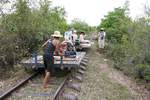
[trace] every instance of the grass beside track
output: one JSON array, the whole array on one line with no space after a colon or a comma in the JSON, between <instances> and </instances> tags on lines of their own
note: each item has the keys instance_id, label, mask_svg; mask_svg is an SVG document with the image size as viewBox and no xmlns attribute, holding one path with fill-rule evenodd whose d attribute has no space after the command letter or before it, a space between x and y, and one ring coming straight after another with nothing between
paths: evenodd
<instances>
[{"instance_id":1,"label":"grass beside track","mask_svg":"<svg viewBox=\"0 0 150 100\"><path fill-rule=\"evenodd\" d=\"M97 48L95 43L91 49L88 54L89 58L88 66L87 66L88 68L84 76L84 81L81 85L82 90L80 94L79 92L79 100L148 100L148 99L150 100L146 95L144 99L142 95L137 92L133 90L130 88L131 84L127 84L127 83L131 83L129 79L125 79L126 77L122 74L119 73L119 71L117 71L111 67L108 62L109 62L108 60L103 57L103 55L98 52L97 53Z\"/></svg>"}]
</instances>

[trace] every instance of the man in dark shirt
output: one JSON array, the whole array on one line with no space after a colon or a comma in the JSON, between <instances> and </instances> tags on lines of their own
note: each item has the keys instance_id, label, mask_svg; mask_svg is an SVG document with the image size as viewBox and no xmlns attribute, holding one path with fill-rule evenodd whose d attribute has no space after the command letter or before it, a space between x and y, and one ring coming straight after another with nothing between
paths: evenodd
<instances>
[{"instance_id":1,"label":"man in dark shirt","mask_svg":"<svg viewBox=\"0 0 150 100\"><path fill-rule=\"evenodd\" d=\"M45 67L45 77L43 83L44 88L47 88L48 86L48 82L50 77L53 72L54 68L53 69L54 61L54 52L57 53L58 53L59 43L60 45L60 40L59 40L62 36L59 31L55 31L53 35L52 34L53 39L54 40L50 41L49 40L45 42L42 46L43 48L44 46L44 52L43 59Z\"/></svg>"}]
</instances>

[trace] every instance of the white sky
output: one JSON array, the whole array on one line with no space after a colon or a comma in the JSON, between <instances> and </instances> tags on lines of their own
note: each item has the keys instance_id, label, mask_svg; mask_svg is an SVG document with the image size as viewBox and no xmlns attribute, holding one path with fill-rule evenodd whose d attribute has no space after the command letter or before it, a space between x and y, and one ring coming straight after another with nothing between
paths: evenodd
<instances>
[{"instance_id":1,"label":"white sky","mask_svg":"<svg viewBox=\"0 0 150 100\"><path fill-rule=\"evenodd\" d=\"M103 18L105 14L106 16L110 10L111 11L115 8L121 6L125 3L126 0L52 0L53 2L51 3L55 6L59 6L64 7L66 12L67 12L67 22L70 23L74 18L78 18L85 21L90 25L94 26L99 25L101 18ZM143 16L144 14L144 4L149 4L150 6L150 0L127 0L131 3L129 3L130 15L132 18L135 18L139 16Z\"/></svg>"}]
</instances>

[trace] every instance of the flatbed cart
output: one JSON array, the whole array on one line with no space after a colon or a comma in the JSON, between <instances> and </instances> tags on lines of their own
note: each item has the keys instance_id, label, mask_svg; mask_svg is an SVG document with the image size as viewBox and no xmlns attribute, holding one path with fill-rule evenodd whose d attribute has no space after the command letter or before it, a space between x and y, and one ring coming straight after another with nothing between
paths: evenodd
<instances>
[{"instance_id":1,"label":"flatbed cart","mask_svg":"<svg viewBox=\"0 0 150 100\"><path fill-rule=\"evenodd\" d=\"M81 42L82 41L76 40L75 42L75 46L76 50L79 50L77 51L81 50L85 49L83 50L90 49L91 48L91 44L92 45L90 40L85 40Z\"/></svg>"},{"instance_id":2,"label":"flatbed cart","mask_svg":"<svg viewBox=\"0 0 150 100\"><path fill-rule=\"evenodd\" d=\"M76 55L76 57L72 58L63 56L63 57L58 56L54 56L54 68L59 69L66 69L71 70L71 69L79 66L81 62L81 61L84 57L86 54L86 52L77 52ZM25 67L25 70L33 70L44 69L43 56L41 55L37 55L28 59L24 59L19 63Z\"/></svg>"}]
</instances>

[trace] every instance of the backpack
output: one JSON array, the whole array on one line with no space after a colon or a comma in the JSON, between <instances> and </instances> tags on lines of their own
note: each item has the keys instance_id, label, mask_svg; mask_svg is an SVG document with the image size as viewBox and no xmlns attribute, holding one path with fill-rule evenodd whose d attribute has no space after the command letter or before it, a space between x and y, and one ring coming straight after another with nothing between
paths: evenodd
<instances>
[{"instance_id":1,"label":"backpack","mask_svg":"<svg viewBox=\"0 0 150 100\"><path fill-rule=\"evenodd\" d=\"M76 57L76 52L75 48L72 43L68 42L67 43L67 50L65 52L65 56L68 57L74 57L72 58Z\"/></svg>"},{"instance_id":2,"label":"backpack","mask_svg":"<svg viewBox=\"0 0 150 100\"><path fill-rule=\"evenodd\" d=\"M100 32L100 37L102 41L104 38L104 32Z\"/></svg>"},{"instance_id":3,"label":"backpack","mask_svg":"<svg viewBox=\"0 0 150 100\"><path fill-rule=\"evenodd\" d=\"M67 51L75 51L73 44L69 42L67 42Z\"/></svg>"}]
</instances>

